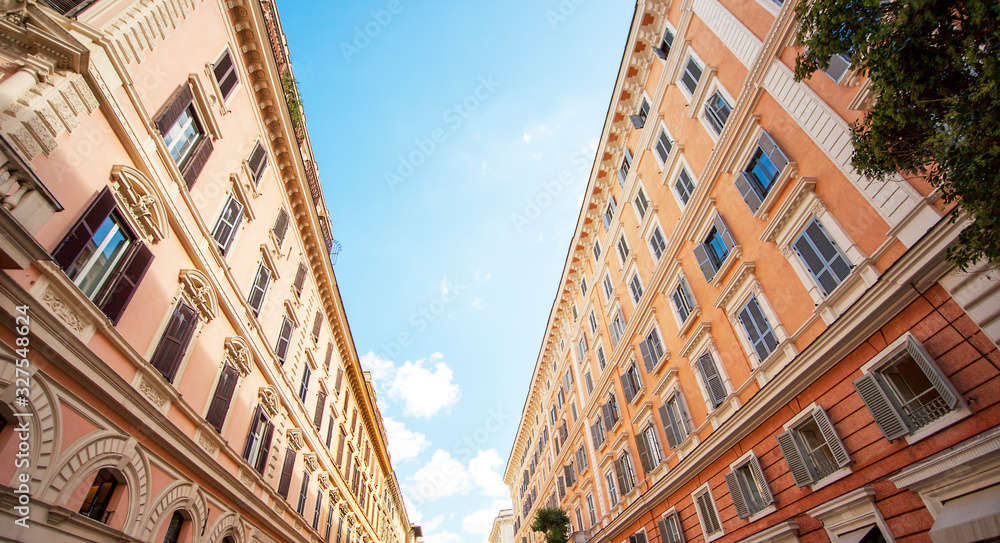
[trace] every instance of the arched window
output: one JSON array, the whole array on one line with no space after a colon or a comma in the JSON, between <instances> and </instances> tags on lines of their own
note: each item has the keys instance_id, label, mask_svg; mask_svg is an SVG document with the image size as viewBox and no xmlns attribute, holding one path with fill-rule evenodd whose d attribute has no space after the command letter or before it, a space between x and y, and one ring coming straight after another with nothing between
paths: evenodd
<instances>
[{"instance_id":1,"label":"arched window","mask_svg":"<svg viewBox=\"0 0 1000 543\"><path fill-rule=\"evenodd\" d=\"M108 508L117 486L118 482L114 475L108 469L101 469L97 474L79 512L80 514L97 521L106 524L114 511L109 511Z\"/></svg>"},{"instance_id":2,"label":"arched window","mask_svg":"<svg viewBox=\"0 0 1000 543\"><path fill-rule=\"evenodd\" d=\"M164 538L163 543L178 543L185 520L179 511L175 511L172 516Z\"/></svg>"}]
</instances>

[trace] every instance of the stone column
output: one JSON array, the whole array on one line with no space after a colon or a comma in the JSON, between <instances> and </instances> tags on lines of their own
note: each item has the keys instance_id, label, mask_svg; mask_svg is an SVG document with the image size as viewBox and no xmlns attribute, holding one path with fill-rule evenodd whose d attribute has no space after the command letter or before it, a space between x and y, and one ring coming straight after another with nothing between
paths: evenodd
<instances>
[{"instance_id":1,"label":"stone column","mask_svg":"<svg viewBox=\"0 0 1000 543\"><path fill-rule=\"evenodd\" d=\"M26 66L22 66L19 70L7 78L0 82L0 112L4 111L29 91L39 82L39 78L35 70Z\"/></svg>"}]
</instances>

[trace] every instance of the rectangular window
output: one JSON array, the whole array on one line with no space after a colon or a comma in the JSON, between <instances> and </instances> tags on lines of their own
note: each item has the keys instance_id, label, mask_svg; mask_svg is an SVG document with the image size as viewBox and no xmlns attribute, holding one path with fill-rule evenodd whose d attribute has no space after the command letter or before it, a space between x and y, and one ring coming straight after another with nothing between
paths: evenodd
<instances>
[{"instance_id":1,"label":"rectangular window","mask_svg":"<svg viewBox=\"0 0 1000 543\"><path fill-rule=\"evenodd\" d=\"M584 445L581 444L576 453L576 457L578 470L578 474L581 474L586 470L588 463L586 451Z\"/></svg>"},{"instance_id":2,"label":"rectangular window","mask_svg":"<svg viewBox=\"0 0 1000 543\"><path fill-rule=\"evenodd\" d=\"M621 454L615 463L618 474L619 489L622 494L628 494L634 488L637 483L637 479L631 458L626 448Z\"/></svg>"},{"instance_id":3,"label":"rectangular window","mask_svg":"<svg viewBox=\"0 0 1000 543\"><path fill-rule=\"evenodd\" d=\"M278 248L281 248L287 232L289 224L289 217L287 213L284 209L279 209L279 212L276 218L272 231Z\"/></svg>"},{"instance_id":4,"label":"rectangular window","mask_svg":"<svg viewBox=\"0 0 1000 543\"><path fill-rule=\"evenodd\" d=\"M234 62L229 50L226 49L212 67L213 74L221 92L224 102L231 95L239 81Z\"/></svg>"},{"instance_id":5,"label":"rectangular window","mask_svg":"<svg viewBox=\"0 0 1000 543\"><path fill-rule=\"evenodd\" d=\"M321 508L323 496L323 490L318 490L314 508L314 514L312 524L313 530L318 530L321 513Z\"/></svg>"},{"instance_id":6,"label":"rectangular window","mask_svg":"<svg viewBox=\"0 0 1000 543\"><path fill-rule=\"evenodd\" d=\"M600 370L603 371L607 364L607 362L603 347L602 345L597 348L597 358Z\"/></svg>"},{"instance_id":7,"label":"rectangular window","mask_svg":"<svg viewBox=\"0 0 1000 543\"><path fill-rule=\"evenodd\" d=\"M619 237L617 244L617 250L621 261L623 265L628 257L630 250L624 234Z\"/></svg>"},{"instance_id":8,"label":"rectangular window","mask_svg":"<svg viewBox=\"0 0 1000 543\"><path fill-rule=\"evenodd\" d=\"M696 89L703 72L702 67L694 57L689 55L684 71L680 79L681 86L686 89L689 95L693 95Z\"/></svg>"},{"instance_id":9,"label":"rectangular window","mask_svg":"<svg viewBox=\"0 0 1000 543\"><path fill-rule=\"evenodd\" d=\"M643 291L640 279L637 273L633 273L631 278L629 282L629 287L630 293L634 303L638 304L638 303L641 298Z\"/></svg>"},{"instance_id":10,"label":"rectangular window","mask_svg":"<svg viewBox=\"0 0 1000 543\"><path fill-rule=\"evenodd\" d=\"M604 288L604 297L610 300L615 293L615 288L611 281L611 275L607 273L601 281L601 284Z\"/></svg>"},{"instance_id":11,"label":"rectangular window","mask_svg":"<svg viewBox=\"0 0 1000 543\"><path fill-rule=\"evenodd\" d=\"M211 138L206 133L197 115L193 99L193 93L190 85L185 84L176 91L156 116L154 122L161 135L167 151L180 171L189 189L191 188L205 165L213 149Z\"/></svg>"},{"instance_id":12,"label":"rectangular window","mask_svg":"<svg viewBox=\"0 0 1000 543\"><path fill-rule=\"evenodd\" d=\"M747 461L725 474L725 478L739 518L747 518L762 511L773 504L774 500L758 460L752 453Z\"/></svg>"},{"instance_id":13,"label":"rectangular window","mask_svg":"<svg viewBox=\"0 0 1000 543\"><path fill-rule=\"evenodd\" d=\"M279 334L275 348L275 352L280 363L283 365L286 360L287 355L290 344L290 339L294 329L294 323L286 314L283 319Z\"/></svg>"},{"instance_id":14,"label":"rectangular window","mask_svg":"<svg viewBox=\"0 0 1000 543\"><path fill-rule=\"evenodd\" d=\"M609 470L605 475L606 482L609 500L609 503L613 505L617 503L618 499L617 489L616 482L616 476L614 470Z\"/></svg>"},{"instance_id":15,"label":"rectangular window","mask_svg":"<svg viewBox=\"0 0 1000 543\"><path fill-rule=\"evenodd\" d=\"M837 83L840 84L850 69L852 58L850 55L840 54L835 54L831 56L827 65L822 71Z\"/></svg>"},{"instance_id":16,"label":"rectangular window","mask_svg":"<svg viewBox=\"0 0 1000 543\"><path fill-rule=\"evenodd\" d=\"M735 178L735 185L752 212L756 213L762 202L768 194L781 172L789 162L788 158L767 132L762 132L759 138L757 147L744 171Z\"/></svg>"},{"instance_id":17,"label":"rectangular window","mask_svg":"<svg viewBox=\"0 0 1000 543\"><path fill-rule=\"evenodd\" d=\"M649 240L649 245L655 261L659 261L666 249L666 241L662 231L659 226L655 226Z\"/></svg>"},{"instance_id":18,"label":"rectangular window","mask_svg":"<svg viewBox=\"0 0 1000 543\"><path fill-rule=\"evenodd\" d=\"M594 385L591 373L589 371L585 373L585 381L588 394L591 394L593 391Z\"/></svg>"},{"instance_id":19,"label":"rectangular window","mask_svg":"<svg viewBox=\"0 0 1000 543\"><path fill-rule=\"evenodd\" d=\"M595 421L591 426L591 433L595 449L599 448L603 445L606 436L605 423L602 415L598 415Z\"/></svg>"},{"instance_id":20,"label":"rectangular window","mask_svg":"<svg viewBox=\"0 0 1000 543\"><path fill-rule=\"evenodd\" d=\"M259 186L261 180L267 165L267 157L266 150L260 142L257 142L254 147L248 159L248 164L253 180L255 186Z\"/></svg>"},{"instance_id":21,"label":"rectangular window","mask_svg":"<svg viewBox=\"0 0 1000 543\"><path fill-rule=\"evenodd\" d=\"M310 479L310 474L308 471L304 471L296 510L299 515L303 514L305 509L307 498Z\"/></svg>"},{"instance_id":22,"label":"rectangular window","mask_svg":"<svg viewBox=\"0 0 1000 543\"><path fill-rule=\"evenodd\" d=\"M633 201L634 203L638 218L640 221L644 218L650 203L642 186L639 186L637 190L636 195Z\"/></svg>"},{"instance_id":23,"label":"rectangular window","mask_svg":"<svg viewBox=\"0 0 1000 543\"><path fill-rule=\"evenodd\" d=\"M277 490L279 494L284 498L287 499L290 487L291 480L297 452L289 446L286 450L282 469Z\"/></svg>"},{"instance_id":24,"label":"rectangular window","mask_svg":"<svg viewBox=\"0 0 1000 543\"><path fill-rule=\"evenodd\" d=\"M685 167L682 166L678 178L674 184L674 188L684 205L687 204L694 190L694 184L691 176Z\"/></svg>"},{"instance_id":25,"label":"rectangular window","mask_svg":"<svg viewBox=\"0 0 1000 543\"><path fill-rule=\"evenodd\" d=\"M169 381L172 382L188 347L198 322L198 315L196 310L183 301L177 305L149 362Z\"/></svg>"},{"instance_id":26,"label":"rectangular window","mask_svg":"<svg viewBox=\"0 0 1000 543\"><path fill-rule=\"evenodd\" d=\"M960 407L962 403L961 397L920 343L908 333L901 341L886 363L852 383L887 439L891 440L907 435L925 427Z\"/></svg>"},{"instance_id":27,"label":"rectangular window","mask_svg":"<svg viewBox=\"0 0 1000 543\"><path fill-rule=\"evenodd\" d=\"M852 265L836 243L827 233L818 219L813 218L793 244L794 249L820 288L824 295L828 295L851 273Z\"/></svg>"},{"instance_id":28,"label":"rectangular window","mask_svg":"<svg viewBox=\"0 0 1000 543\"><path fill-rule=\"evenodd\" d=\"M608 231L613 220L616 212L616 202L614 196L610 196L608 204L606 208L605 212L602 217L602 221L605 231Z\"/></svg>"},{"instance_id":29,"label":"rectangular window","mask_svg":"<svg viewBox=\"0 0 1000 543\"><path fill-rule=\"evenodd\" d=\"M630 365L620 377L624 392L626 401L626 403L631 403L638 393L643 387L643 383L638 374L638 371L635 363L633 361Z\"/></svg>"},{"instance_id":30,"label":"rectangular window","mask_svg":"<svg viewBox=\"0 0 1000 543\"><path fill-rule=\"evenodd\" d=\"M630 151L626 146L620 167L618 173L618 178L619 184L623 187L628 174L630 169L632 157Z\"/></svg>"},{"instance_id":31,"label":"rectangular window","mask_svg":"<svg viewBox=\"0 0 1000 543\"><path fill-rule=\"evenodd\" d=\"M664 35L659 46L653 48L654 52L660 59L665 60L669 54L672 43L674 40L674 33L668 28L664 31Z\"/></svg>"},{"instance_id":32,"label":"rectangular window","mask_svg":"<svg viewBox=\"0 0 1000 543\"><path fill-rule=\"evenodd\" d=\"M636 114L630 116L630 119L635 129L642 129L644 126L650 110L650 105L646 97L643 97L641 101L640 108Z\"/></svg>"},{"instance_id":33,"label":"rectangular window","mask_svg":"<svg viewBox=\"0 0 1000 543\"><path fill-rule=\"evenodd\" d=\"M683 533L677 512L676 511L672 511L657 522L658 528L660 535L661 543L684 543Z\"/></svg>"},{"instance_id":34,"label":"rectangular window","mask_svg":"<svg viewBox=\"0 0 1000 543\"><path fill-rule=\"evenodd\" d=\"M251 425L244 451L243 457L256 471L262 475L267 463L267 459L273 434L274 426L260 406L258 406L253 419Z\"/></svg>"},{"instance_id":35,"label":"rectangular window","mask_svg":"<svg viewBox=\"0 0 1000 543\"><path fill-rule=\"evenodd\" d=\"M624 332L626 325L626 323L620 307L618 307L614 316L611 322L610 331L613 347L616 347Z\"/></svg>"},{"instance_id":36,"label":"rectangular window","mask_svg":"<svg viewBox=\"0 0 1000 543\"><path fill-rule=\"evenodd\" d=\"M595 263L599 261L602 251L600 241L595 239L594 245L592 249L594 258L595 259Z\"/></svg>"},{"instance_id":37,"label":"rectangular window","mask_svg":"<svg viewBox=\"0 0 1000 543\"><path fill-rule=\"evenodd\" d=\"M662 357L664 353L664 348L657 328L654 326L644 340L640 342L639 346L645 369L647 373L651 373L655 368Z\"/></svg>"},{"instance_id":38,"label":"rectangular window","mask_svg":"<svg viewBox=\"0 0 1000 543\"><path fill-rule=\"evenodd\" d=\"M725 384L716 366L716 364L710 352L706 352L697 359L697 363L698 369L703 381L703 385L711 405L713 409L719 407L725 400L728 395Z\"/></svg>"},{"instance_id":39,"label":"rectangular window","mask_svg":"<svg viewBox=\"0 0 1000 543\"><path fill-rule=\"evenodd\" d=\"M713 219L713 225L702 243L694 247L693 251L706 280L710 282L735 246L735 242L730 232L718 212Z\"/></svg>"},{"instance_id":40,"label":"rectangular window","mask_svg":"<svg viewBox=\"0 0 1000 543\"><path fill-rule=\"evenodd\" d=\"M255 316L259 316L265 297L270 282L271 274L270 270L262 264L259 264L258 270L248 296L248 302Z\"/></svg>"},{"instance_id":41,"label":"rectangular window","mask_svg":"<svg viewBox=\"0 0 1000 543\"><path fill-rule=\"evenodd\" d=\"M224 208L216 223L212 233L212 236L223 255L227 254L230 247L237 234L239 226L242 220L243 212L243 205L234 196L230 195Z\"/></svg>"},{"instance_id":42,"label":"rectangular window","mask_svg":"<svg viewBox=\"0 0 1000 543\"><path fill-rule=\"evenodd\" d=\"M802 487L816 482L850 464L850 458L836 432L835 428L822 407L816 407L806 419L787 431L777 436L777 440L797 486Z\"/></svg>"},{"instance_id":43,"label":"rectangular window","mask_svg":"<svg viewBox=\"0 0 1000 543\"><path fill-rule=\"evenodd\" d=\"M750 343L762 363L774 350L778 343L774 333L755 296L751 296L739 313L739 318Z\"/></svg>"},{"instance_id":44,"label":"rectangular window","mask_svg":"<svg viewBox=\"0 0 1000 543\"><path fill-rule=\"evenodd\" d=\"M583 360L587 352L588 347L585 335L581 335L580 339L579 339L577 344L578 354L578 360Z\"/></svg>"},{"instance_id":45,"label":"rectangular window","mask_svg":"<svg viewBox=\"0 0 1000 543\"><path fill-rule=\"evenodd\" d=\"M731 112L731 107L721 92L717 90L707 101L705 107L705 117L711 127L717 134L721 134L722 131Z\"/></svg>"},{"instance_id":46,"label":"rectangular window","mask_svg":"<svg viewBox=\"0 0 1000 543\"><path fill-rule=\"evenodd\" d=\"M318 432L321 430L326 398L326 393L321 389L317 394L317 399L313 422L314 426Z\"/></svg>"},{"instance_id":47,"label":"rectangular window","mask_svg":"<svg viewBox=\"0 0 1000 543\"><path fill-rule=\"evenodd\" d=\"M592 494L587 494L586 499L589 517L590 517L590 522L592 526L596 524L597 520L596 511Z\"/></svg>"},{"instance_id":48,"label":"rectangular window","mask_svg":"<svg viewBox=\"0 0 1000 543\"><path fill-rule=\"evenodd\" d=\"M649 423L642 431L636 440L637 448L643 470L647 474L657 467L663 459L664 455L657 435L655 426Z\"/></svg>"},{"instance_id":49,"label":"rectangular window","mask_svg":"<svg viewBox=\"0 0 1000 543\"><path fill-rule=\"evenodd\" d=\"M659 412L665 431L669 447L674 449L686 440L693 428L690 422L690 416L687 410L686 403L681 390L678 387L674 392L660 407Z\"/></svg>"},{"instance_id":50,"label":"rectangular window","mask_svg":"<svg viewBox=\"0 0 1000 543\"><path fill-rule=\"evenodd\" d=\"M206 420L216 431L221 433L223 424L227 415L239 376L238 370L230 364L224 363L215 391L206 416Z\"/></svg>"},{"instance_id":51,"label":"rectangular window","mask_svg":"<svg viewBox=\"0 0 1000 543\"><path fill-rule=\"evenodd\" d=\"M589 313L588 320L592 334L596 334L598 325L595 313L593 310Z\"/></svg>"},{"instance_id":52,"label":"rectangular window","mask_svg":"<svg viewBox=\"0 0 1000 543\"><path fill-rule=\"evenodd\" d=\"M674 308L681 324L686 322L694 307L693 298L691 294L685 278L681 277L671 296Z\"/></svg>"},{"instance_id":53,"label":"rectangular window","mask_svg":"<svg viewBox=\"0 0 1000 543\"><path fill-rule=\"evenodd\" d=\"M712 494L706 485L703 490L695 494L694 499L699 520L706 540L723 532L723 530Z\"/></svg>"},{"instance_id":54,"label":"rectangular window","mask_svg":"<svg viewBox=\"0 0 1000 543\"><path fill-rule=\"evenodd\" d=\"M581 295L586 298L587 290L588 290L587 285L587 281L585 277L584 277L582 278L581 279L581 286L580 284L581 291Z\"/></svg>"},{"instance_id":55,"label":"rectangular window","mask_svg":"<svg viewBox=\"0 0 1000 543\"><path fill-rule=\"evenodd\" d=\"M298 393L298 396L301 401L305 402L307 396L310 383L312 370L308 364L303 364L303 372Z\"/></svg>"},{"instance_id":56,"label":"rectangular window","mask_svg":"<svg viewBox=\"0 0 1000 543\"><path fill-rule=\"evenodd\" d=\"M673 143L665 129L661 129L655 145L655 151L660 163L665 164L672 148Z\"/></svg>"}]
</instances>

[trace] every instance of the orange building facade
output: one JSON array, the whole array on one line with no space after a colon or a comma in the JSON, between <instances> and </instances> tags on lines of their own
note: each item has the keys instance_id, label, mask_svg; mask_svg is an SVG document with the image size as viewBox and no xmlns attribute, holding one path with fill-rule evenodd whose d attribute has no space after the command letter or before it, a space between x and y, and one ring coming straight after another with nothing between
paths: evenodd
<instances>
[{"instance_id":1,"label":"orange building facade","mask_svg":"<svg viewBox=\"0 0 1000 543\"><path fill-rule=\"evenodd\" d=\"M793 0L639 0L581 209L505 474L514 505L515 541L536 543L542 537L529 529L539 507L560 507L570 515L573 542L679 543L687 541L766 542L993 541L1000 536L1000 351L1000 283L985 264L962 273L944 257L965 222L941 203L932 187L918 179L867 180L851 168L850 126L876 99L846 58L834 57L826 69L799 83L792 76L798 45Z\"/></svg>"},{"instance_id":2,"label":"orange building facade","mask_svg":"<svg viewBox=\"0 0 1000 543\"><path fill-rule=\"evenodd\" d=\"M369 376L360 367L331 263L336 247L275 3L255 0L107 0L3 2L0 29L0 303L0 541L57 543L61 541L406 543L414 538L386 447L385 432Z\"/></svg>"}]
</instances>

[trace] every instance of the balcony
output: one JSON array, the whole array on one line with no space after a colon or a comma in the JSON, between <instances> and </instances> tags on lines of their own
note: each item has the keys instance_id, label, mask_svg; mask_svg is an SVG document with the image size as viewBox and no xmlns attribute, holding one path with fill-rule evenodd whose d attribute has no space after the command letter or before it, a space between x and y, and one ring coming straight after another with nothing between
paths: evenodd
<instances>
[{"instance_id":1,"label":"balcony","mask_svg":"<svg viewBox=\"0 0 1000 543\"><path fill-rule=\"evenodd\" d=\"M31 168L20 156L4 137L0 134L0 210L0 269L25 269L31 262L50 258L47 252L34 240L34 235L51 216L63 208L37 177Z\"/></svg>"},{"instance_id":2,"label":"balcony","mask_svg":"<svg viewBox=\"0 0 1000 543\"><path fill-rule=\"evenodd\" d=\"M577 531L570 534L567 543L587 543L590 539L589 531Z\"/></svg>"}]
</instances>

